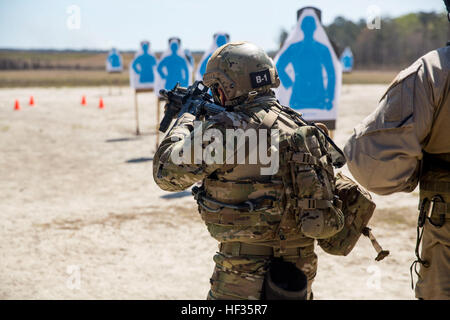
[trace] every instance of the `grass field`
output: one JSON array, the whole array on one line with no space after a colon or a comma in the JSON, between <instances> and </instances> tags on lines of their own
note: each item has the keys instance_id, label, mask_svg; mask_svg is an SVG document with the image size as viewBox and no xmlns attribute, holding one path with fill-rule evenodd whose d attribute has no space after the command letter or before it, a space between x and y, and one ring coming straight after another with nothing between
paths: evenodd
<instances>
[{"instance_id":1,"label":"grass field","mask_svg":"<svg viewBox=\"0 0 450 320\"><path fill-rule=\"evenodd\" d=\"M112 85L118 85L129 86L129 81L128 70L117 74L109 74L104 71L98 70L21 70L15 71L0 71L0 87L6 88L11 87L68 87L89 86ZM345 73L343 76L343 84L387 84L391 82L397 73L396 71L370 71L358 70L351 73Z\"/></svg>"},{"instance_id":2,"label":"grass field","mask_svg":"<svg viewBox=\"0 0 450 320\"><path fill-rule=\"evenodd\" d=\"M22 70L18 71L0 71L0 87L67 87L90 86L121 85L129 85L129 80L128 71L120 73L113 73L109 74L105 71L93 70Z\"/></svg>"},{"instance_id":3,"label":"grass field","mask_svg":"<svg viewBox=\"0 0 450 320\"><path fill-rule=\"evenodd\" d=\"M14 65L21 69L41 69L59 68L63 67L66 69L72 68L91 69L104 69L107 52L71 51L38 51L28 50L18 51L0 50L0 63L9 61ZM124 52L121 56L126 67L134 57L134 53ZM12 68L4 68L8 70Z\"/></svg>"},{"instance_id":4,"label":"grass field","mask_svg":"<svg viewBox=\"0 0 450 320\"><path fill-rule=\"evenodd\" d=\"M134 56L133 52L122 52L123 61L126 70L119 74L108 74L105 70L106 51L82 51L22 50L0 49L0 88L19 87L68 87L91 86L120 85L125 86L129 85L128 67ZM398 71L380 70L357 70L351 73L344 73L343 78L343 84L386 84L390 83ZM204 52L192 52L196 65L198 64ZM156 57L160 58L161 52L155 52Z\"/></svg>"},{"instance_id":5,"label":"grass field","mask_svg":"<svg viewBox=\"0 0 450 320\"><path fill-rule=\"evenodd\" d=\"M357 70L350 73L343 73L343 83L346 84L389 84L395 77L399 70L397 71L391 70L387 71L387 70L383 71L369 70Z\"/></svg>"}]
</instances>

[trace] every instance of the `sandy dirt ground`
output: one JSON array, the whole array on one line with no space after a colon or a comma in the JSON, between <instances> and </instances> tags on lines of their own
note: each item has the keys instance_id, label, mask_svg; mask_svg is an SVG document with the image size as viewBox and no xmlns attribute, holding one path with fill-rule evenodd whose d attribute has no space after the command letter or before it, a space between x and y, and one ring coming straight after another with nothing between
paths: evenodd
<instances>
[{"instance_id":1,"label":"sandy dirt ground","mask_svg":"<svg viewBox=\"0 0 450 320\"><path fill-rule=\"evenodd\" d=\"M107 87L65 89L0 89L0 299L205 299L213 266L212 257L217 249L217 242L210 237L188 192L171 194L159 189L152 179L152 158L155 151L155 122L156 98L152 93L139 95L141 136L135 136L134 95L130 88L114 89L111 96ZM383 197L374 196L377 207L371 226L380 243L392 253L382 262L374 262L376 254L367 238L362 238L348 257L329 256L318 247L319 269L313 288L316 299L414 299L408 269L414 258L416 212L418 192ZM382 85L344 85L341 96L338 125L335 137L337 144L342 146L356 124L374 109L386 86ZM14 99L20 99L21 111L13 111ZM34 96L36 104L33 108L27 105L30 94ZM104 99L105 109L98 109L100 95ZM82 95L86 95L88 106L80 105Z\"/></svg>"}]
</instances>

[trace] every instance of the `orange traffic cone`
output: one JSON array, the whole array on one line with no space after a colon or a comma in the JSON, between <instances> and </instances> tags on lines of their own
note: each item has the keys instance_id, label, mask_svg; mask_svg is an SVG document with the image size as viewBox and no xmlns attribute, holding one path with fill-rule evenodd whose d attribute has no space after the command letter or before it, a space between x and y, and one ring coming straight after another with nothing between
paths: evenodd
<instances>
[{"instance_id":1,"label":"orange traffic cone","mask_svg":"<svg viewBox=\"0 0 450 320\"><path fill-rule=\"evenodd\" d=\"M82 96L81 106L82 104L82 106L86 106L86 97L84 96Z\"/></svg>"},{"instance_id":2,"label":"orange traffic cone","mask_svg":"<svg viewBox=\"0 0 450 320\"><path fill-rule=\"evenodd\" d=\"M29 102L29 106L34 106L35 102L34 104L34 98L35 97L31 96Z\"/></svg>"},{"instance_id":3,"label":"orange traffic cone","mask_svg":"<svg viewBox=\"0 0 450 320\"><path fill-rule=\"evenodd\" d=\"M15 100L14 110L20 110L20 108L19 101L17 100Z\"/></svg>"},{"instance_id":4,"label":"orange traffic cone","mask_svg":"<svg viewBox=\"0 0 450 320\"><path fill-rule=\"evenodd\" d=\"M102 97L100 97L99 104L99 108L102 109L104 108L104 105Z\"/></svg>"}]
</instances>

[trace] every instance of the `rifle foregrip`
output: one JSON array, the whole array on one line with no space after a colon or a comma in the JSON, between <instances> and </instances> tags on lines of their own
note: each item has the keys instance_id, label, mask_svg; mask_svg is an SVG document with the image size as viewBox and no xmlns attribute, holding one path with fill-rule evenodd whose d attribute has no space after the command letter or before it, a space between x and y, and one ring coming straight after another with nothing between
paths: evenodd
<instances>
[{"instance_id":1,"label":"rifle foregrip","mask_svg":"<svg viewBox=\"0 0 450 320\"><path fill-rule=\"evenodd\" d=\"M160 123L159 130L160 131L164 133L166 132L168 128L172 121L173 117L174 116L170 113L172 112L166 112L163 118Z\"/></svg>"}]
</instances>

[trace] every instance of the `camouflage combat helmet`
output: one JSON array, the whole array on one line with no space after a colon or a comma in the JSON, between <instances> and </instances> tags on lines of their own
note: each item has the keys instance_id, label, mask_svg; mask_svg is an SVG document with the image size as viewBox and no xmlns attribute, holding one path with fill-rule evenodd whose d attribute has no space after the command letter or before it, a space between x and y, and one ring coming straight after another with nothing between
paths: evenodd
<instances>
[{"instance_id":1,"label":"camouflage combat helmet","mask_svg":"<svg viewBox=\"0 0 450 320\"><path fill-rule=\"evenodd\" d=\"M212 89L213 95L217 101L218 96L217 88L222 89L226 99L225 105L230 106L236 105L243 102L250 96L254 96L260 93L265 92L269 89L278 87L280 83L277 71L271 58L260 48L248 42L236 42L226 44L218 48L209 59L203 79L204 84Z\"/></svg>"}]
</instances>

